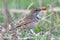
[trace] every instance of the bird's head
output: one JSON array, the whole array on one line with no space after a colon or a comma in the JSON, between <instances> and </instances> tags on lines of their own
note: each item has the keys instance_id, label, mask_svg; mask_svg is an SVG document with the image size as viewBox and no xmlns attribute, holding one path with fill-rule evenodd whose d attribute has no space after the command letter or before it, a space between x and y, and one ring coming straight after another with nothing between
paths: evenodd
<instances>
[{"instance_id":1,"label":"bird's head","mask_svg":"<svg viewBox=\"0 0 60 40\"><path fill-rule=\"evenodd\" d=\"M40 8L37 8L33 10L32 9L32 14L38 19L40 18L38 16L40 15L38 15L40 11L44 10L48 10L47 9L46 7L41 7L43 8L38 9Z\"/></svg>"}]
</instances>

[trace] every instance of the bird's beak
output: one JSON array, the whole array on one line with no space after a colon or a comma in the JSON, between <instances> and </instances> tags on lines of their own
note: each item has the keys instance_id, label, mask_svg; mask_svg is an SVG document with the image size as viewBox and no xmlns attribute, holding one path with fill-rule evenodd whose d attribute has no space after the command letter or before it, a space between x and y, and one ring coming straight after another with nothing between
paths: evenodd
<instances>
[{"instance_id":1,"label":"bird's beak","mask_svg":"<svg viewBox=\"0 0 60 40\"><path fill-rule=\"evenodd\" d=\"M47 8L45 7L43 7L39 9L43 10L47 10Z\"/></svg>"}]
</instances>

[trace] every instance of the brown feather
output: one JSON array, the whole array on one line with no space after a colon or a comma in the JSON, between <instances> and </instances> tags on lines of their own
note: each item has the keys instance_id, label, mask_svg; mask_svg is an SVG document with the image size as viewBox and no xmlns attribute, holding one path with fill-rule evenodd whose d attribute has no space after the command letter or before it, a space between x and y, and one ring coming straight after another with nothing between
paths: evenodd
<instances>
[{"instance_id":1,"label":"brown feather","mask_svg":"<svg viewBox=\"0 0 60 40\"><path fill-rule=\"evenodd\" d=\"M26 25L29 24L29 23L37 21L37 19L34 16L34 12L37 11L37 9L35 9L31 11L30 14L24 18L23 20L20 20L19 25L17 26L17 28L27 24ZM39 9L38 10L39 10Z\"/></svg>"}]
</instances>

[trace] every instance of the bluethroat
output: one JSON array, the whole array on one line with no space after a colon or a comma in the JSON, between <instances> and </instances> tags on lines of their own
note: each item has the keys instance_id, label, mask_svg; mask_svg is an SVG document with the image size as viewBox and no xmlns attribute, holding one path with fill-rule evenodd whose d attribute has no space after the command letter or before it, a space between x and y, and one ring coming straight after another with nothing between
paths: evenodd
<instances>
[{"instance_id":1,"label":"bluethroat","mask_svg":"<svg viewBox=\"0 0 60 40\"><path fill-rule=\"evenodd\" d=\"M38 16L40 11L45 10L47 9L44 7L43 8L39 8L41 9L37 8L32 10L29 15L24 18L25 19L20 20L16 28L21 27L19 28L27 29L25 28L31 29L37 26L39 22L39 16Z\"/></svg>"}]
</instances>

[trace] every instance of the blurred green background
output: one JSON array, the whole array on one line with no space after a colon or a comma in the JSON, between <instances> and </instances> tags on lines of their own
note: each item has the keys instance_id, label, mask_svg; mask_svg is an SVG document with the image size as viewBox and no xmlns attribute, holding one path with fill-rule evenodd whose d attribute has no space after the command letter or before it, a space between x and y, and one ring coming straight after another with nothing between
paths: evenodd
<instances>
[{"instance_id":1,"label":"blurred green background","mask_svg":"<svg viewBox=\"0 0 60 40\"><path fill-rule=\"evenodd\" d=\"M33 5L29 9L40 8L44 6L46 6L48 9L50 4L53 4L54 7L60 7L60 3L58 2L58 0L7 0L8 1L8 7L9 9L28 9L29 6L30 4L33 3ZM54 34L54 36L59 36L60 35L60 12L54 12L54 16L52 18L53 19L54 23L56 23L52 26L52 34ZM46 31L49 31L50 28L51 26L51 24L46 21L40 19L41 20L40 22L36 28L34 28L34 30L35 32L39 32L42 31L43 32L43 35ZM25 15L24 14L17 14L17 13L14 13L14 18L16 20L20 18L23 18ZM3 22L3 15L2 12L0 12L0 23L2 23ZM50 14L52 13L47 11L47 13L45 17L48 16L48 17L45 19L50 20L50 16L48 16ZM0 0L0 9L2 9L3 8L3 0ZM48 37L47 36L45 40L49 40L47 39ZM40 17L42 17L41 15ZM57 32L56 30L58 30ZM57 24L55 25L55 24ZM59 19L59 20L58 19ZM44 23L43 23L44 22ZM38 40L39 40L39 39Z\"/></svg>"},{"instance_id":2,"label":"blurred green background","mask_svg":"<svg viewBox=\"0 0 60 40\"><path fill-rule=\"evenodd\" d=\"M11 9L27 9L29 5L33 2L33 4L29 9L39 8L43 6L46 6L48 9L49 7L48 8L49 4L53 3L54 7L59 7L60 5L58 1L59 0L7 0L8 2L8 8ZM3 0L0 0L0 9L3 8ZM3 20L1 12L0 15L0 22L4 21ZM15 15L16 16L19 14Z\"/></svg>"}]
</instances>

